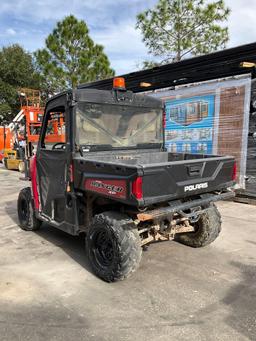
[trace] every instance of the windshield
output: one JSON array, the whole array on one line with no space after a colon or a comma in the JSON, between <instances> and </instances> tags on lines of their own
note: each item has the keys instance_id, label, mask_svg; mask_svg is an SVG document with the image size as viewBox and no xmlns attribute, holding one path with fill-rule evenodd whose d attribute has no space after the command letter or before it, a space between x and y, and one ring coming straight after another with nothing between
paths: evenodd
<instances>
[{"instance_id":1,"label":"windshield","mask_svg":"<svg viewBox=\"0 0 256 341\"><path fill-rule=\"evenodd\" d=\"M107 149L112 148L146 147L155 146L163 143L162 120L162 113L161 109L154 109L143 107L137 107L120 105L96 104L80 102L77 107L76 121L77 127L77 144L84 146L100 146Z\"/></svg>"}]
</instances>

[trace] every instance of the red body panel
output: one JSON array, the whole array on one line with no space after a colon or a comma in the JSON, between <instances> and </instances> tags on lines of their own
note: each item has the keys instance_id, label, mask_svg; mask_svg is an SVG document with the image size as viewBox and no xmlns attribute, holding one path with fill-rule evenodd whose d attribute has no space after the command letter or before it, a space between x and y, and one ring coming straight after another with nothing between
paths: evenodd
<instances>
[{"instance_id":1,"label":"red body panel","mask_svg":"<svg viewBox=\"0 0 256 341\"><path fill-rule=\"evenodd\" d=\"M86 179L85 182L85 189L94 192L106 195L112 197L123 199L125 199L127 194L126 184L126 180L111 180L91 179Z\"/></svg>"},{"instance_id":2,"label":"red body panel","mask_svg":"<svg viewBox=\"0 0 256 341\"><path fill-rule=\"evenodd\" d=\"M32 191L34 200L35 208L37 210L39 210L39 199L37 183L37 177L36 160L36 156L35 156L31 158L30 165L30 171L32 187Z\"/></svg>"}]
</instances>

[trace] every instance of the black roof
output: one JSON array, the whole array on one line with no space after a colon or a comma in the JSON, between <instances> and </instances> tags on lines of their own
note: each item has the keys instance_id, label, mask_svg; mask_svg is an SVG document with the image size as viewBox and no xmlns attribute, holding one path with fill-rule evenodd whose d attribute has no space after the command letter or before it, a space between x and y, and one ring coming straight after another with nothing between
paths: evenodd
<instances>
[{"instance_id":1,"label":"black roof","mask_svg":"<svg viewBox=\"0 0 256 341\"><path fill-rule=\"evenodd\" d=\"M255 68L244 68L239 65L243 62L251 62L256 63L256 43L253 43L244 45L197 57L192 58L146 70L131 73L122 75L126 81L126 88L135 92L142 92L148 90L152 90L179 85L209 80L250 73L254 76ZM79 89L88 88L107 90L112 89L112 78L85 84L78 86ZM152 85L148 87L141 87L140 82L150 83Z\"/></svg>"}]
</instances>

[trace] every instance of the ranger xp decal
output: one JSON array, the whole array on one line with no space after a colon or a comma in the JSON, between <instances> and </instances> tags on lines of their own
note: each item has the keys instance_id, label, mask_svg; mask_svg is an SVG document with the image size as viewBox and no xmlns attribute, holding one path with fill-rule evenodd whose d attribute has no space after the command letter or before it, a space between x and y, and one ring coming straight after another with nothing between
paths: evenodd
<instances>
[{"instance_id":1,"label":"ranger xp decal","mask_svg":"<svg viewBox=\"0 0 256 341\"><path fill-rule=\"evenodd\" d=\"M86 179L85 183L85 187L87 190L99 193L117 198L121 198L122 199L126 198L126 182L123 180L108 180L90 179Z\"/></svg>"},{"instance_id":2,"label":"ranger xp decal","mask_svg":"<svg viewBox=\"0 0 256 341\"><path fill-rule=\"evenodd\" d=\"M208 188L208 182L203 182L205 183L200 183L192 185L188 185L184 187L184 192L190 191L194 191L196 190Z\"/></svg>"}]
</instances>

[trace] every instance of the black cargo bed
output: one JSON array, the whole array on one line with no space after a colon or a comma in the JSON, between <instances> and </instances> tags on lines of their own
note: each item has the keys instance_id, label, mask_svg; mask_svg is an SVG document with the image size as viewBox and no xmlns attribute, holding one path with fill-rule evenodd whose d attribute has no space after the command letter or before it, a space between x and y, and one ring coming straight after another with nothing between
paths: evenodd
<instances>
[{"instance_id":1,"label":"black cargo bed","mask_svg":"<svg viewBox=\"0 0 256 341\"><path fill-rule=\"evenodd\" d=\"M86 178L117 180L124 180L127 185L126 193L129 195L124 199L117 198L118 201L123 201L131 205L135 205L141 207L168 201L187 198L204 193L219 191L225 189L233 184L233 170L235 161L233 157L191 154L181 154L155 151L151 152L115 152L105 152L89 153L76 161L79 161L76 167L80 175L80 180L77 174L75 184L80 189L84 188L84 183ZM130 183L137 177L142 177L143 181L142 187L143 191L143 199L137 200L130 194Z\"/></svg>"}]
</instances>

